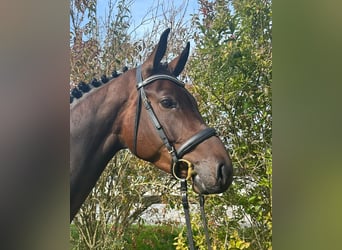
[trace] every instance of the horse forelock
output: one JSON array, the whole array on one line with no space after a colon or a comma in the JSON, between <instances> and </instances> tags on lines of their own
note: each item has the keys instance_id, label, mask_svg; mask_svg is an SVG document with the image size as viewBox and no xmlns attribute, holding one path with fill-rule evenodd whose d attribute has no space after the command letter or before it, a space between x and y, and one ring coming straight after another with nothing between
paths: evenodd
<instances>
[{"instance_id":1,"label":"horse forelock","mask_svg":"<svg viewBox=\"0 0 342 250\"><path fill-rule=\"evenodd\" d=\"M160 62L157 67L153 69L149 69L147 74L143 77L146 78L153 75L158 74L164 74L172 76L174 76L171 71L170 72L169 66L167 61L163 61L165 62Z\"/></svg>"}]
</instances>

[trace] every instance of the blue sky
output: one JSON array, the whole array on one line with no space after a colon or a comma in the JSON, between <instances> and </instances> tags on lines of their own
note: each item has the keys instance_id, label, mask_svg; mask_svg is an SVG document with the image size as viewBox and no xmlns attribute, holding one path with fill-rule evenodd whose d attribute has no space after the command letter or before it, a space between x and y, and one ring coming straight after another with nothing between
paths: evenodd
<instances>
[{"instance_id":1,"label":"blue sky","mask_svg":"<svg viewBox=\"0 0 342 250\"><path fill-rule=\"evenodd\" d=\"M146 13L147 9L151 6L155 5L158 1L159 0L135 0L135 1L132 6L132 14L134 19L137 20L141 20ZM199 0L188 0L188 8L187 13L192 13L198 8L198 4L197 1ZM183 0L179 0L169 1L171 0L165 1L161 0L158 2L163 2L167 4L172 4L176 7L178 7L182 5L185 1Z\"/></svg>"},{"instance_id":2,"label":"blue sky","mask_svg":"<svg viewBox=\"0 0 342 250\"><path fill-rule=\"evenodd\" d=\"M172 1L168 0L132 0L133 4L131 6L131 10L133 26L139 25L148 12L152 6L157 6L158 3L160 3L159 8L159 14L163 7L167 8L171 6L180 7L184 2L188 2L185 18L190 20L191 16L189 15L192 13L196 13L198 9L198 0L176 0ZM104 15L108 5L108 0L98 0L97 12L99 16ZM148 24L141 27L137 31L138 37L144 33L144 29L148 29L153 24ZM116 0L111 0L114 2Z\"/></svg>"}]
</instances>

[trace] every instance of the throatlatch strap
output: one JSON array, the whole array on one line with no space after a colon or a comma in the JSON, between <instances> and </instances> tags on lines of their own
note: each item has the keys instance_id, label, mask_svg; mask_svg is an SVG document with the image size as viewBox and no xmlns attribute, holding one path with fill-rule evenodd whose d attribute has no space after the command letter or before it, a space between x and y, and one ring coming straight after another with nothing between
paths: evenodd
<instances>
[{"instance_id":1,"label":"throatlatch strap","mask_svg":"<svg viewBox=\"0 0 342 250\"><path fill-rule=\"evenodd\" d=\"M159 79L165 79L173 81L175 83L184 87L184 83L183 83L176 78L168 75L154 75L149 77L143 81L142 74L141 65L139 65L136 70L136 81L137 81L136 85L138 92L138 101L137 105L135 125L134 134L134 140L133 151L136 155L136 148L138 133L139 119L140 121L141 102L144 104L145 108L149 114L150 118L158 133L160 137L167 149L171 156L173 162L176 162L178 159L175 150L173 146L169 141L166 135L164 130L155 114L150 102L147 97L145 91L143 87L152 82Z\"/></svg>"},{"instance_id":2,"label":"throatlatch strap","mask_svg":"<svg viewBox=\"0 0 342 250\"><path fill-rule=\"evenodd\" d=\"M134 130L133 147L133 152L136 156L137 154L137 140L139 124L140 119L141 101L141 94L139 90L138 93L138 98L136 108L136 113ZM136 78L137 84L142 81L141 66L142 65L139 65L136 70Z\"/></svg>"}]
</instances>

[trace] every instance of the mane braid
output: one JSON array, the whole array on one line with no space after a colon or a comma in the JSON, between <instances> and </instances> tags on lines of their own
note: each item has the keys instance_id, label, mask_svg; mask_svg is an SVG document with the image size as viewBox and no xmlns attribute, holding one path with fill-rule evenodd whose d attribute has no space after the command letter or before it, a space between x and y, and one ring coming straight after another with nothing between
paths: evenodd
<instances>
[{"instance_id":1,"label":"mane braid","mask_svg":"<svg viewBox=\"0 0 342 250\"><path fill-rule=\"evenodd\" d=\"M90 89L89 85L82 81L78 84L79 91L80 90L84 93L86 93L90 91Z\"/></svg>"},{"instance_id":2,"label":"mane braid","mask_svg":"<svg viewBox=\"0 0 342 250\"><path fill-rule=\"evenodd\" d=\"M83 93L86 93L91 91L92 89L97 88L113 79L118 77L122 74L128 71L128 67L124 66L122 69L122 73L119 73L115 70L112 71L111 75L112 76L108 78L105 74L103 74L100 79L102 80L97 80L97 78L93 78L91 82L88 83L88 84L82 81L78 83L75 87L70 90L70 105L74 100L75 99L80 99L83 95Z\"/></svg>"}]
</instances>

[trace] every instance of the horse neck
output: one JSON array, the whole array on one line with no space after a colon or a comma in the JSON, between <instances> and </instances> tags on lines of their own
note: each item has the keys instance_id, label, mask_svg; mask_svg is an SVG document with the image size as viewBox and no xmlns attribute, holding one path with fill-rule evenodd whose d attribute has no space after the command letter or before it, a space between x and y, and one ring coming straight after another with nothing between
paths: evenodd
<instances>
[{"instance_id":1,"label":"horse neck","mask_svg":"<svg viewBox=\"0 0 342 250\"><path fill-rule=\"evenodd\" d=\"M119 150L126 147L121 137L122 130L124 119L128 112L126 109L130 105L129 100L132 100L129 96L135 88L134 83L127 73L118 78L114 79L98 89L94 90L85 96L71 107L70 112L70 151L71 211L71 218L75 214L95 184L108 162L115 154Z\"/></svg>"},{"instance_id":2,"label":"horse neck","mask_svg":"<svg viewBox=\"0 0 342 250\"><path fill-rule=\"evenodd\" d=\"M71 143L74 143L75 148L82 148L82 158L89 156L96 156L97 152L101 158L108 154L111 159L118 150L126 147L124 142L121 139L121 132L125 117L129 111L127 109L131 104L130 96L135 89L135 83L131 81L129 75L125 74L120 77L115 79L114 79L99 89L94 90L77 103L70 109L70 125ZM72 146L70 150L74 150Z\"/></svg>"}]
</instances>

